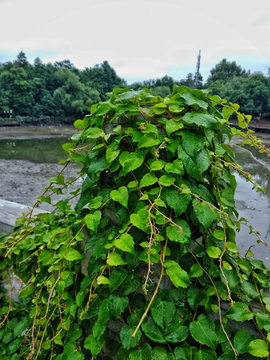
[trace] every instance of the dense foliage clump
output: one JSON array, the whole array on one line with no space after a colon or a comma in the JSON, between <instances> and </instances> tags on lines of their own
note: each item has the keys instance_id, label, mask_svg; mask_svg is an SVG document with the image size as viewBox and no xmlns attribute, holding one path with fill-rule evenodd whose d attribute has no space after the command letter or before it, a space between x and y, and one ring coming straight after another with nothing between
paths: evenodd
<instances>
[{"instance_id":1,"label":"dense foliage clump","mask_svg":"<svg viewBox=\"0 0 270 360\"><path fill-rule=\"evenodd\" d=\"M83 164L79 175L83 180L81 188L71 193L70 197L79 197L75 209L71 209L68 197L55 204L52 213L42 213L33 218L32 212L18 220L13 234L1 236L2 261L0 267L3 279L10 282L13 271L25 284L17 302L1 286L0 313L1 318L0 339L1 359L39 359L76 360L97 358L129 360L236 359L266 358L269 354L270 302L268 295L270 269L266 268L262 261L241 257L235 242L236 233L245 219L239 219L234 202L235 178L229 169L234 169L253 183L253 178L236 164L231 148L224 143L224 132L230 140L233 135L243 137L245 142L269 152L246 127L252 117L238 113L238 106L201 90L192 90L182 86L174 88L173 93L164 98L152 95L150 90L131 91L118 88L109 94L110 100L91 106L91 114L73 124L79 130L63 148L70 154L67 162L74 161ZM36 206L43 202L51 203L50 193L60 194L72 181L66 182L61 173L50 179L50 185L38 199ZM230 127L229 117L236 113L241 131ZM254 183L255 190L265 192L258 184ZM259 233L250 227L260 240Z\"/></svg>"}]
</instances>

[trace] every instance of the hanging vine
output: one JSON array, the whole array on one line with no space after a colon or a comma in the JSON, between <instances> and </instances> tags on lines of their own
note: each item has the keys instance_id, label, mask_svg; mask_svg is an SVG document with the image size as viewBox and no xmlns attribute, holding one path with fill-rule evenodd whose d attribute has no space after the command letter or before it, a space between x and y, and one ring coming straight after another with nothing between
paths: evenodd
<instances>
[{"instance_id":1,"label":"hanging vine","mask_svg":"<svg viewBox=\"0 0 270 360\"><path fill-rule=\"evenodd\" d=\"M268 291L270 270L259 260L242 258L235 242L236 234L245 219L239 219L234 200L236 181L230 170L236 171L254 184L256 191L266 192L235 161L234 154L229 145L225 144L224 133L231 139L235 135L242 137L245 143L257 147L259 151L269 152L247 127L251 117L238 112L239 107L202 90L191 90L185 87L175 87L173 93L165 98L153 96L149 90L131 91L127 89L115 89L108 100L91 106L91 114L74 123L79 132L73 135L72 142L62 146L70 155L64 166L71 162L81 162L82 187L54 205L54 211L33 216L32 212L18 219L12 235L0 235L1 262L0 267L6 286L0 286L0 351L2 360L33 359L79 360L96 358L129 360L242 359L269 358L270 300ZM44 202L51 203L51 193L59 194L70 185L61 173L50 179L50 185L37 200L35 207ZM11 281L12 272L22 280L24 287L15 302L12 292L5 290ZM240 130L231 127L228 120L233 113L238 117ZM75 209L70 208L69 200L78 197Z\"/></svg>"}]
</instances>

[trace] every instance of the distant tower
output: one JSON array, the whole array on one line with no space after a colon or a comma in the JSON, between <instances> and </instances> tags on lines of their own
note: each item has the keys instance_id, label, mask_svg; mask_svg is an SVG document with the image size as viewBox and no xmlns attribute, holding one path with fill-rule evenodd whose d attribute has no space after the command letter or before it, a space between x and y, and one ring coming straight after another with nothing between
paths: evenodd
<instances>
[{"instance_id":1,"label":"distant tower","mask_svg":"<svg viewBox=\"0 0 270 360\"><path fill-rule=\"evenodd\" d=\"M197 64L196 71L197 69L196 74L195 83L195 87L197 90L198 85L199 71L200 67L201 51L202 50L199 50L199 54L197 60Z\"/></svg>"}]
</instances>

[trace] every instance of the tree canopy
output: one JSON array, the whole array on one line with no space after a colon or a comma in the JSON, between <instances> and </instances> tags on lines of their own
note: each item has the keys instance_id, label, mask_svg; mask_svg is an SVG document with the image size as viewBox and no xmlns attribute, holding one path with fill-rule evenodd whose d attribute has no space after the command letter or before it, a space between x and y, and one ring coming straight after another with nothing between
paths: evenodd
<instances>
[{"instance_id":1,"label":"tree canopy","mask_svg":"<svg viewBox=\"0 0 270 360\"><path fill-rule=\"evenodd\" d=\"M148 87L154 95L165 97L172 92L174 86L186 86L195 90L196 73L188 73L185 79L174 79L167 75L157 79L151 79L127 85L126 81L118 76L115 70L110 65L108 61L80 70L75 67L68 59L57 61L53 64L49 63L44 64L38 56L31 65L25 54L22 50L13 62L0 63L0 118L8 117L8 113L11 109L15 117L29 117L36 118L51 117L63 119L82 117L88 113L92 104L109 99L107 95L116 87L124 88L128 87L136 91ZM230 102L240 104L242 112L257 117L270 118L270 69L266 77L261 73L251 73L245 70L234 61L230 62L223 58L210 72L209 76L205 82L201 74L199 73L197 89L211 89L213 94L219 94Z\"/></svg>"}]
</instances>

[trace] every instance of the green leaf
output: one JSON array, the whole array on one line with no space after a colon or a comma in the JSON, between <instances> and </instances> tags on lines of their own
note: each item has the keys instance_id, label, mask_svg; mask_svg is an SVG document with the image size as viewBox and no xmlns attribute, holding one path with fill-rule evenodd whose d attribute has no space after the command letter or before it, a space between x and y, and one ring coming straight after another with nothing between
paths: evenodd
<instances>
[{"instance_id":1,"label":"green leaf","mask_svg":"<svg viewBox=\"0 0 270 360\"><path fill-rule=\"evenodd\" d=\"M218 240L224 240L225 236L224 230L216 229L212 232L212 236L213 236Z\"/></svg>"},{"instance_id":2,"label":"green leaf","mask_svg":"<svg viewBox=\"0 0 270 360\"><path fill-rule=\"evenodd\" d=\"M257 312L256 315L256 320L259 328L261 331L264 327L265 330L269 332L270 330L270 318L269 314L268 314L261 312Z\"/></svg>"},{"instance_id":3,"label":"green leaf","mask_svg":"<svg viewBox=\"0 0 270 360\"><path fill-rule=\"evenodd\" d=\"M206 292L205 289L201 288L200 289L196 286L192 284L188 289L187 295L187 299L190 306L192 310L195 310L200 303L204 301L206 296Z\"/></svg>"},{"instance_id":4,"label":"green leaf","mask_svg":"<svg viewBox=\"0 0 270 360\"><path fill-rule=\"evenodd\" d=\"M121 291L122 296L126 296L134 292L138 287L140 283L140 279L137 274L128 274L124 282L123 281L122 289L122 293Z\"/></svg>"},{"instance_id":5,"label":"green leaf","mask_svg":"<svg viewBox=\"0 0 270 360\"><path fill-rule=\"evenodd\" d=\"M77 250L70 248L66 251L66 252L64 256L65 259L69 261L73 261L82 259L83 257Z\"/></svg>"},{"instance_id":6,"label":"green leaf","mask_svg":"<svg viewBox=\"0 0 270 360\"><path fill-rule=\"evenodd\" d=\"M183 220L181 219L179 220L178 219L174 220L174 223L181 227L180 228L175 225L167 226L166 229L166 233L169 239L172 241L183 243L190 243L191 241L191 233L189 225Z\"/></svg>"},{"instance_id":7,"label":"green leaf","mask_svg":"<svg viewBox=\"0 0 270 360\"><path fill-rule=\"evenodd\" d=\"M250 335L247 329L241 329L237 331L234 338L234 346L238 353L242 354L246 352L249 344L255 337Z\"/></svg>"},{"instance_id":8,"label":"green leaf","mask_svg":"<svg viewBox=\"0 0 270 360\"><path fill-rule=\"evenodd\" d=\"M182 134L182 141L181 143L183 148L189 156L195 159L196 156L199 150L200 150L205 146L206 140L204 136L197 132L193 132L186 130L181 132L181 136Z\"/></svg>"},{"instance_id":9,"label":"green leaf","mask_svg":"<svg viewBox=\"0 0 270 360\"><path fill-rule=\"evenodd\" d=\"M110 277L109 276L110 283L109 288L111 293L119 287L123 282L126 279L127 275L126 273L122 271L119 271L116 269L112 271Z\"/></svg>"},{"instance_id":10,"label":"green leaf","mask_svg":"<svg viewBox=\"0 0 270 360\"><path fill-rule=\"evenodd\" d=\"M145 335L152 340L159 343L166 343L166 340L164 339L164 335L162 331L150 316L148 319L144 320L141 326L142 329Z\"/></svg>"},{"instance_id":11,"label":"green leaf","mask_svg":"<svg viewBox=\"0 0 270 360\"><path fill-rule=\"evenodd\" d=\"M190 272L189 274L190 278L195 278L199 277L203 275L203 271L199 265L197 264L193 264L191 267Z\"/></svg>"},{"instance_id":12,"label":"green leaf","mask_svg":"<svg viewBox=\"0 0 270 360\"><path fill-rule=\"evenodd\" d=\"M205 101L201 100L189 92L184 92L186 93L181 94L181 97L185 99L185 104L190 106L194 105L198 105L199 107L205 109L205 111L208 107L208 103Z\"/></svg>"},{"instance_id":13,"label":"green leaf","mask_svg":"<svg viewBox=\"0 0 270 360\"><path fill-rule=\"evenodd\" d=\"M112 190L110 194L110 197L115 201L117 201L126 208L128 209L128 190L124 185L117 190Z\"/></svg>"},{"instance_id":14,"label":"green leaf","mask_svg":"<svg viewBox=\"0 0 270 360\"><path fill-rule=\"evenodd\" d=\"M183 194L176 190L169 188L170 189L166 189L165 198L167 203L170 208L174 209L175 213L175 216L178 217L184 212L185 212L191 200L191 195L187 194Z\"/></svg>"},{"instance_id":15,"label":"green leaf","mask_svg":"<svg viewBox=\"0 0 270 360\"><path fill-rule=\"evenodd\" d=\"M149 220L149 215L146 207L139 210L137 214L131 214L130 219L131 223L138 228L143 231L147 233L149 233L151 232Z\"/></svg>"},{"instance_id":16,"label":"green leaf","mask_svg":"<svg viewBox=\"0 0 270 360\"><path fill-rule=\"evenodd\" d=\"M108 302L110 318L113 320L117 320L120 316L121 314L128 305L129 303L129 301L128 297L119 297L118 295L112 294L111 294L109 298L109 302Z\"/></svg>"},{"instance_id":17,"label":"green leaf","mask_svg":"<svg viewBox=\"0 0 270 360\"><path fill-rule=\"evenodd\" d=\"M38 263L39 261L42 265L43 266L51 265L53 260L54 254L54 253L48 250L42 250L38 258Z\"/></svg>"},{"instance_id":18,"label":"green leaf","mask_svg":"<svg viewBox=\"0 0 270 360\"><path fill-rule=\"evenodd\" d=\"M30 285L26 287L21 291L20 291L19 296L20 300L22 298L30 297L28 296L32 295L33 291L33 287L34 286Z\"/></svg>"},{"instance_id":19,"label":"green leaf","mask_svg":"<svg viewBox=\"0 0 270 360\"><path fill-rule=\"evenodd\" d=\"M25 317L23 317L15 327L14 330L14 337L16 337L21 336L22 332L27 329L27 328L29 324L29 318Z\"/></svg>"},{"instance_id":20,"label":"green leaf","mask_svg":"<svg viewBox=\"0 0 270 360\"><path fill-rule=\"evenodd\" d=\"M100 352L103 346L104 341L101 339L97 340L92 334L85 339L84 344L84 348L90 351L93 356L97 356Z\"/></svg>"},{"instance_id":21,"label":"green leaf","mask_svg":"<svg viewBox=\"0 0 270 360\"><path fill-rule=\"evenodd\" d=\"M181 269L181 268L178 263L174 262L176 261L166 260L164 263L164 267L166 268L166 272L167 274L170 278L173 283L176 287L181 287L186 288L190 285L190 281L188 275L185 270Z\"/></svg>"},{"instance_id":22,"label":"green leaf","mask_svg":"<svg viewBox=\"0 0 270 360\"><path fill-rule=\"evenodd\" d=\"M74 323L70 325L70 327L68 332L66 333L65 338L65 342L75 341L79 339L81 337L82 333L82 328L80 328L78 324Z\"/></svg>"},{"instance_id":23,"label":"green leaf","mask_svg":"<svg viewBox=\"0 0 270 360\"><path fill-rule=\"evenodd\" d=\"M219 248L212 246L208 246L210 247L207 247L206 251L207 253L210 258L219 258L222 252Z\"/></svg>"},{"instance_id":24,"label":"green leaf","mask_svg":"<svg viewBox=\"0 0 270 360\"><path fill-rule=\"evenodd\" d=\"M107 278L103 276L99 276L97 279L97 284L99 285L104 284L108 284L108 285L110 284L110 280Z\"/></svg>"},{"instance_id":25,"label":"green leaf","mask_svg":"<svg viewBox=\"0 0 270 360\"><path fill-rule=\"evenodd\" d=\"M134 253L134 244L133 237L130 235L126 233L125 233L121 235L119 239L116 239L114 243L116 247L123 251L130 252L130 253Z\"/></svg>"},{"instance_id":26,"label":"green leaf","mask_svg":"<svg viewBox=\"0 0 270 360\"><path fill-rule=\"evenodd\" d=\"M260 339L256 339L256 340L251 341L248 346L247 351L248 352L252 355L258 357L263 358L269 355L268 346L268 344L264 341Z\"/></svg>"},{"instance_id":27,"label":"green leaf","mask_svg":"<svg viewBox=\"0 0 270 360\"><path fill-rule=\"evenodd\" d=\"M248 305L241 302L235 302L233 306L229 308L229 309L225 314L224 312L224 317L232 320L244 322L244 321L253 319L254 315L254 313L250 312Z\"/></svg>"},{"instance_id":28,"label":"green leaf","mask_svg":"<svg viewBox=\"0 0 270 360\"><path fill-rule=\"evenodd\" d=\"M166 349L162 346L157 346L153 349L152 354L152 359L155 360L167 360L169 359L167 353ZM174 356L171 354L170 354L170 355ZM174 357L171 358L174 359Z\"/></svg>"},{"instance_id":29,"label":"green leaf","mask_svg":"<svg viewBox=\"0 0 270 360\"><path fill-rule=\"evenodd\" d=\"M159 182L161 186L169 187L170 186L174 184L175 180L175 178L167 174L164 175L159 178Z\"/></svg>"},{"instance_id":30,"label":"green leaf","mask_svg":"<svg viewBox=\"0 0 270 360\"><path fill-rule=\"evenodd\" d=\"M182 161L178 159L177 159L172 162L174 163L167 163L165 166L165 171L168 173L172 173L180 175L184 175L184 170Z\"/></svg>"},{"instance_id":31,"label":"green leaf","mask_svg":"<svg viewBox=\"0 0 270 360\"><path fill-rule=\"evenodd\" d=\"M192 203L195 213L200 223L204 226L205 230L208 230L212 223L218 216L217 212L213 209L210 208L209 204L208 204L197 199L194 199Z\"/></svg>"},{"instance_id":32,"label":"green leaf","mask_svg":"<svg viewBox=\"0 0 270 360\"><path fill-rule=\"evenodd\" d=\"M95 210L99 208L102 204L102 202L103 198L100 196L98 196L96 197L90 201L89 206L90 209Z\"/></svg>"},{"instance_id":33,"label":"green leaf","mask_svg":"<svg viewBox=\"0 0 270 360\"><path fill-rule=\"evenodd\" d=\"M150 166L150 171L155 171L160 170L165 166L166 162L162 160L157 160L153 162L152 162Z\"/></svg>"},{"instance_id":34,"label":"green leaf","mask_svg":"<svg viewBox=\"0 0 270 360\"><path fill-rule=\"evenodd\" d=\"M169 111L176 113L182 112L181 111L185 108L182 106L177 105L179 104L170 104L169 107Z\"/></svg>"},{"instance_id":35,"label":"green leaf","mask_svg":"<svg viewBox=\"0 0 270 360\"><path fill-rule=\"evenodd\" d=\"M152 350L150 345L148 344L144 344L142 347L134 349L131 350L129 354L129 360L152 360Z\"/></svg>"},{"instance_id":36,"label":"green leaf","mask_svg":"<svg viewBox=\"0 0 270 360\"><path fill-rule=\"evenodd\" d=\"M141 166L144 160L144 156L135 152L131 153L125 158L125 159L122 166L123 169L122 170L123 174L121 175L125 176L128 173L136 169Z\"/></svg>"},{"instance_id":37,"label":"green leaf","mask_svg":"<svg viewBox=\"0 0 270 360\"><path fill-rule=\"evenodd\" d=\"M139 188L141 189L142 188L147 186L151 186L152 185L158 181L157 177L152 173L151 172L146 174L145 174L141 180Z\"/></svg>"},{"instance_id":38,"label":"green leaf","mask_svg":"<svg viewBox=\"0 0 270 360\"><path fill-rule=\"evenodd\" d=\"M195 124L195 125L204 127L210 129L216 129L217 127L217 121L213 115L210 115L201 113L193 112L194 113L189 112L185 114L183 118L183 121L188 124Z\"/></svg>"},{"instance_id":39,"label":"green leaf","mask_svg":"<svg viewBox=\"0 0 270 360\"><path fill-rule=\"evenodd\" d=\"M108 258L107 260L107 264L111 266L116 266L123 265L127 264L121 257L120 255L114 252L112 253L110 253Z\"/></svg>"},{"instance_id":40,"label":"green leaf","mask_svg":"<svg viewBox=\"0 0 270 360\"><path fill-rule=\"evenodd\" d=\"M172 133L182 128L183 128L183 124L182 122L178 122L173 119L169 119L171 120L167 120L165 124L165 128L168 135L170 137Z\"/></svg>"},{"instance_id":41,"label":"green leaf","mask_svg":"<svg viewBox=\"0 0 270 360\"><path fill-rule=\"evenodd\" d=\"M134 332L136 328L136 326L131 326L133 327L127 326L123 326L120 333L120 337L123 348L128 350L135 347L138 343L140 339L142 334L139 328L134 338L132 335Z\"/></svg>"},{"instance_id":42,"label":"green leaf","mask_svg":"<svg viewBox=\"0 0 270 360\"><path fill-rule=\"evenodd\" d=\"M239 251L239 248L238 247L235 243L229 242L227 242L226 245L226 249L231 252L236 253L240 252Z\"/></svg>"},{"instance_id":43,"label":"green leaf","mask_svg":"<svg viewBox=\"0 0 270 360\"><path fill-rule=\"evenodd\" d=\"M118 156L120 152L120 150L114 147L111 147L109 146L106 151L106 159L108 162L109 163L113 162Z\"/></svg>"},{"instance_id":44,"label":"green leaf","mask_svg":"<svg viewBox=\"0 0 270 360\"><path fill-rule=\"evenodd\" d=\"M258 298L260 294L257 292L255 286L251 282L244 279L242 281L242 288L246 295L253 298Z\"/></svg>"},{"instance_id":45,"label":"green leaf","mask_svg":"<svg viewBox=\"0 0 270 360\"><path fill-rule=\"evenodd\" d=\"M203 149L199 151L196 157L196 162L198 165L198 170L200 174L201 174L208 169L212 162L212 159L209 153L204 149Z\"/></svg>"},{"instance_id":46,"label":"green leaf","mask_svg":"<svg viewBox=\"0 0 270 360\"><path fill-rule=\"evenodd\" d=\"M98 227L102 214L100 211L96 211L92 214L89 214L85 216L85 223L88 229L94 232L95 233L97 233Z\"/></svg>"},{"instance_id":47,"label":"green leaf","mask_svg":"<svg viewBox=\"0 0 270 360\"><path fill-rule=\"evenodd\" d=\"M182 160L187 173L195 179L199 181L203 181L202 175L201 175L203 171L199 168L199 164L196 163L195 160L190 157L185 151L182 147L183 146L179 145L178 150L178 158Z\"/></svg>"},{"instance_id":48,"label":"green leaf","mask_svg":"<svg viewBox=\"0 0 270 360\"><path fill-rule=\"evenodd\" d=\"M138 143L138 147L139 149L142 148L153 147L159 144L160 142L160 141L156 136L154 133L147 133L149 134L145 134Z\"/></svg>"},{"instance_id":49,"label":"green leaf","mask_svg":"<svg viewBox=\"0 0 270 360\"><path fill-rule=\"evenodd\" d=\"M166 209L166 206L164 202L160 199L155 199L154 203L155 203L156 206L165 207Z\"/></svg>"},{"instance_id":50,"label":"green leaf","mask_svg":"<svg viewBox=\"0 0 270 360\"><path fill-rule=\"evenodd\" d=\"M5 349L6 353L8 353L10 355L14 353L15 353L16 350L18 350L24 338L23 337L19 337L21 338L18 338L11 342Z\"/></svg>"},{"instance_id":51,"label":"green leaf","mask_svg":"<svg viewBox=\"0 0 270 360\"><path fill-rule=\"evenodd\" d=\"M64 182L64 177L61 175L59 175L59 176L51 178L48 180L52 183L55 183L60 185L64 185L62 186L66 187L65 180Z\"/></svg>"},{"instance_id":52,"label":"green leaf","mask_svg":"<svg viewBox=\"0 0 270 360\"><path fill-rule=\"evenodd\" d=\"M169 323L170 323L173 318L175 314L176 310L175 306L173 302L161 301L160 299L156 299L151 309L152 315L155 322L163 329L165 329Z\"/></svg>"},{"instance_id":53,"label":"green leaf","mask_svg":"<svg viewBox=\"0 0 270 360\"><path fill-rule=\"evenodd\" d=\"M84 133L84 138L86 138L95 139L100 137L104 137L105 135L104 131L98 128L88 128Z\"/></svg>"},{"instance_id":54,"label":"green leaf","mask_svg":"<svg viewBox=\"0 0 270 360\"><path fill-rule=\"evenodd\" d=\"M182 342L187 338L189 334L189 330L187 326L183 325L184 321L183 318L178 315L176 315L168 325L165 330L165 339L166 341L171 343L178 344Z\"/></svg>"},{"instance_id":55,"label":"green leaf","mask_svg":"<svg viewBox=\"0 0 270 360\"><path fill-rule=\"evenodd\" d=\"M217 346L218 342L218 340L217 336L215 332L215 327L214 323L210 318L203 314L199 315L198 320L196 321L191 322L189 327L192 337L201 344L206 345L210 347L215 350Z\"/></svg>"},{"instance_id":56,"label":"green leaf","mask_svg":"<svg viewBox=\"0 0 270 360\"><path fill-rule=\"evenodd\" d=\"M184 342L184 343L181 344L181 346L179 346L174 349L175 359L178 360L193 360L192 349L194 347L192 347L188 344Z\"/></svg>"}]
</instances>

